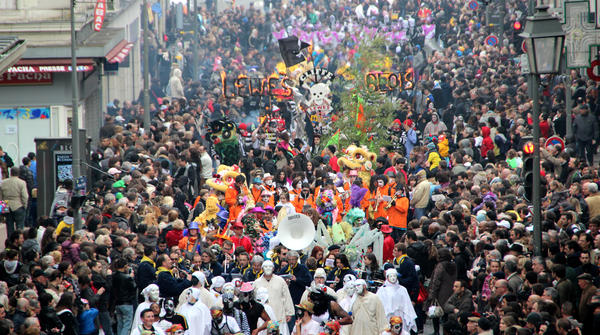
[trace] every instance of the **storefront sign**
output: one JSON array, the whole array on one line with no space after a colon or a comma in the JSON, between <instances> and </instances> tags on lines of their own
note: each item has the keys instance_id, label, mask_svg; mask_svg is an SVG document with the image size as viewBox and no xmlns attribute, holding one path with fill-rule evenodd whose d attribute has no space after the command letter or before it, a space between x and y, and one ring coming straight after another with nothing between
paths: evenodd
<instances>
[{"instance_id":1,"label":"storefront sign","mask_svg":"<svg viewBox=\"0 0 600 335\"><path fill-rule=\"evenodd\" d=\"M52 84L53 80L52 73L50 72L29 72L25 73L13 72L8 72L0 75L0 85L47 85Z\"/></svg>"},{"instance_id":2,"label":"storefront sign","mask_svg":"<svg viewBox=\"0 0 600 335\"><path fill-rule=\"evenodd\" d=\"M21 65L17 66L10 67L7 71L7 73L32 73L55 72L71 72L71 66L61 65ZM80 65L76 67L78 72L85 72L93 70L94 67L90 65Z\"/></svg>"},{"instance_id":3,"label":"storefront sign","mask_svg":"<svg viewBox=\"0 0 600 335\"><path fill-rule=\"evenodd\" d=\"M0 109L0 120L5 119L13 120L18 119L50 119L50 108L46 107L40 107L38 108L18 108Z\"/></svg>"},{"instance_id":4,"label":"storefront sign","mask_svg":"<svg viewBox=\"0 0 600 335\"><path fill-rule=\"evenodd\" d=\"M94 12L94 22L93 26L95 31L101 31L106 12L106 0L97 0L96 6Z\"/></svg>"}]
</instances>

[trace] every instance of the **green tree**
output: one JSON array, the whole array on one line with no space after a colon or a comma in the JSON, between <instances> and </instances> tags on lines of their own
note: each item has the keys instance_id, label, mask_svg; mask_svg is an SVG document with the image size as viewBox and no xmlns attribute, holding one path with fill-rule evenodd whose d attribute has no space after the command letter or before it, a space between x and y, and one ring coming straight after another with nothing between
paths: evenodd
<instances>
[{"instance_id":1,"label":"green tree","mask_svg":"<svg viewBox=\"0 0 600 335\"><path fill-rule=\"evenodd\" d=\"M386 132L394 119L394 112L397 106L386 94L380 91L374 90L374 82L365 79L368 73L375 72L388 72L391 65L390 57L385 54L384 41L381 37L373 40L365 40L360 44L350 67L344 71L344 76L339 76L335 78L333 94L340 98L340 107L334 114L330 128L330 133L326 135L325 143L340 129L338 148L344 148L356 142L366 146L372 151L389 144ZM362 113L358 107L362 104Z\"/></svg>"}]
</instances>

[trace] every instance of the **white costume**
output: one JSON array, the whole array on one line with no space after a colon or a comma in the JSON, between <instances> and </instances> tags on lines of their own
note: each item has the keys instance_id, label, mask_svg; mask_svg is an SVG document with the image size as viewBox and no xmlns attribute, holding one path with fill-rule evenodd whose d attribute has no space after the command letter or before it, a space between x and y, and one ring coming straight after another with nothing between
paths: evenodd
<instances>
[{"instance_id":1,"label":"white costume","mask_svg":"<svg viewBox=\"0 0 600 335\"><path fill-rule=\"evenodd\" d=\"M265 261L262 266L264 275L255 281L254 284L255 289L264 288L268 290L269 301L276 315L275 321L279 321L280 330L280 334L285 335L289 335L289 330L287 326L287 316L294 316L294 305L287 285L284 279L278 276L273 274L274 264L270 261ZM271 276L270 280L265 279L267 276Z\"/></svg>"},{"instance_id":2,"label":"white costume","mask_svg":"<svg viewBox=\"0 0 600 335\"><path fill-rule=\"evenodd\" d=\"M403 321L403 330L408 331L412 330L416 332L417 330L416 320L417 316L406 288L399 284L397 280L397 272L395 268L386 269L386 280L383 286L378 289L377 296L381 299L388 319L393 316L400 316Z\"/></svg>"},{"instance_id":3,"label":"white costume","mask_svg":"<svg viewBox=\"0 0 600 335\"><path fill-rule=\"evenodd\" d=\"M265 311L271 320L276 320L276 315L273 309L268 303L268 289L264 287L260 287L262 288L257 289L255 293L255 298L258 302L262 304L265 310ZM260 328L264 322L260 317L257 323L257 327ZM260 335L267 335L266 330L264 330L258 333Z\"/></svg>"},{"instance_id":4,"label":"white costume","mask_svg":"<svg viewBox=\"0 0 600 335\"><path fill-rule=\"evenodd\" d=\"M221 289L225 283L225 279L224 278L220 276L215 276L217 277L212 278L212 284L210 288L210 292L215 298L215 303L221 295L222 294L215 289L217 288Z\"/></svg>"},{"instance_id":5,"label":"white costume","mask_svg":"<svg viewBox=\"0 0 600 335\"><path fill-rule=\"evenodd\" d=\"M200 290L200 300L206 307L210 308L216 303L217 299L214 294L204 287L206 283L206 278L203 272L197 271L191 275L199 280L199 284L193 287ZM179 305L187 304L187 299L188 295L185 290L179 295Z\"/></svg>"},{"instance_id":6,"label":"white costume","mask_svg":"<svg viewBox=\"0 0 600 335\"><path fill-rule=\"evenodd\" d=\"M141 312L146 309L149 309L152 303L158 303L160 293L159 288L156 284L151 284L144 288L141 292L145 299L145 301L139 304L134 314L134 317L132 325L132 329L134 329L143 324L140 315Z\"/></svg>"},{"instance_id":7,"label":"white costume","mask_svg":"<svg viewBox=\"0 0 600 335\"><path fill-rule=\"evenodd\" d=\"M341 308L343 308L349 314L352 310L352 306L356 298L356 294L355 283L356 277L351 274L346 274L343 279L344 284L343 288L337 291L337 301ZM346 335L350 334L350 330L352 325L342 325L340 331L340 335Z\"/></svg>"},{"instance_id":8,"label":"white costume","mask_svg":"<svg viewBox=\"0 0 600 335\"><path fill-rule=\"evenodd\" d=\"M188 335L209 335L210 333L212 318L209 309L199 300L200 290L194 288L190 288L183 291L188 294L187 303L179 305L177 312L186 318L188 325L188 329L185 334Z\"/></svg>"},{"instance_id":9,"label":"white costume","mask_svg":"<svg viewBox=\"0 0 600 335\"><path fill-rule=\"evenodd\" d=\"M142 328L143 327L140 323L140 325L133 327L130 333L130 335L142 335L143 331L144 332ZM155 325L157 324L153 324L154 330L154 334L157 335L165 335L166 333L160 328Z\"/></svg>"},{"instance_id":10,"label":"white costume","mask_svg":"<svg viewBox=\"0 0 600 335\"><path fill-rule=\"evenodd\" d=\"M378 296L370 292L366 288L366 282L360 278L356 283L357 292L356 299L352 307L352 312L353 322L350 331L350 335L378 335L385 331L388 325L388 322L385 315L385 311L382 303Z\"/></svg>"}]
</instances>

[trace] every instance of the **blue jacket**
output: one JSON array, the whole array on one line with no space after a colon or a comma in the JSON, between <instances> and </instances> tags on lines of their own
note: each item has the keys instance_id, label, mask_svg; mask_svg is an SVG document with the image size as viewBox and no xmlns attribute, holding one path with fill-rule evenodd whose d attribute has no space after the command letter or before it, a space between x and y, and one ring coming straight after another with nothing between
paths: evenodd
<instances>
[{"instance_id":1,"label":"blue jacket","mask_svg":"<svg viewBox=\"0 0 600 335\"><path fill-rule=\"evenodd\" d=\"M410 156L410 154L413 149L417 144L418 141L416 131L413 129L409 129L406 133L406 143L405 141L406 156L407 160Z\"/></svg>"},{"instance_id":2,"label":"blue jacket","mask_svg":"<svg viewBox=\"0 0 600 335\"><path fill-rule=\"evenodd\" d=\"M419 289L419 281L414 262L410 257L405 255L400 258L400 261L394 260L394 264L397 268L398 276L398 282L406 288L411 298L415 302L418 295Z\"/></svg>"},{"instance_id":3,"label":"blue jacket","mask_svg":"<svg viewBox=\"0 0 600 335\"><path fill-rule=\"evenodd\" d=\"M150 262L146 261L142 261L138 266L137 271L135 275L135 279L138 289L142 290L151 284L155 282L157 278L156 274L156 270Z\"/></svg>"},{"instance_id":4,"label":"blue jacket","mask_svg":"<svg viewBox=\"0 0 600 335\"><path fill-rule=\"evenodd\" d=\"M306 288L310 286L312 281L312 277L308 269L305 265L301 264L297 264L296 268L290 269L289 265L284 268L280 273L280 275L293 275L297 278L289 283L289 288L290 294L295 305L299 304L302 296Z\"/></svg>"},{"instance_id":5,"label":"blue jacket","mask_svg":"<svg viewBox=\"0 0 600 335\"><path fill-rule=\"evenodd\" d=\"M97 308L91 308L88 310L84 311L78 315L79 323L79 330L81 335L86 335L91 334L95 332L96 328L94 321L99 312Z\"/></svg>"},{"instance_id":6,"label":"blue jacket","mask_svg":"<svg viewBox=\"0 0 600 335\"><path fill-rule=\"evenodd\" d=\"M186 279L176 279L170 272L166 271L161 271L157 276L156 284L159 286L160 294L161 297L177 297L187 288L191 287L192 283Z\"/></svg>"}]
</instances>

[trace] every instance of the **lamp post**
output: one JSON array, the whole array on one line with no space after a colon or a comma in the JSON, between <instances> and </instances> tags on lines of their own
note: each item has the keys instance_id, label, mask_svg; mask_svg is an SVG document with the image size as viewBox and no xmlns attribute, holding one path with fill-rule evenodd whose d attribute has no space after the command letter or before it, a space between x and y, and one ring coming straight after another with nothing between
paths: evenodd
<instances>
[{"instance_id":1,"label":"lamp post","mask_svg":"<svg viewBox=\"0 0 600 335\"><path fill-rule=\"evenodd\" d=\"M539 116L540 112L539 95L540 74L558 74L560 69L560 61L564 44L565 34L559 20L548 13L548 6L538 6L534 15L527 18L524 30L520 36L525 39L530 72L529 75L532 86L531 92L533 103L533 136L534 148L533 175L533 189L532 196L533 204L534 246L536 255L541 255L542 236L540 219L541 215L540 182L540 137Z\"/></svg>"},{"instance_id":2,"label":"lamp post","mask_svg":"<svg viewBox=\"0 0 600 335\"><path fill-rule=\"evenodd\" d=\"M72 0L70 4L71 52L71 75L72 97L72 115L71 124L72 146L72 171L73 183L76 184L81 174L80 166L81 162L80 154L79 123L78 100L79 102L78 89L79 82L78 81L76 47L75 11L76 0ZM73 214L75 230L81 229L81 215L78 207Z\"/></svg>"}]
</instances>

